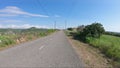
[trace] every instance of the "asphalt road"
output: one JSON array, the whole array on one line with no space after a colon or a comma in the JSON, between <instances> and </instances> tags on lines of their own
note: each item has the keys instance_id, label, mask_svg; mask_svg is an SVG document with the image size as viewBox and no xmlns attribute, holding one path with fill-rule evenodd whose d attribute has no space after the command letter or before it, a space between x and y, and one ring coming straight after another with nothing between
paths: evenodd
<instances>
[{"instance_id":1,"label":"asphalt road","mask_svg":"<svg viewBox=\"0 0 120 68\"><path fill-rule=\"evenodd\" d=\"M47 36L43 38L38 39L30 42L24 43L14 47L4 50L0 52L0 68L6 68L4 67L11 68L22 68L26 67L31 68L51 68L49 67L54 68L83 68L84 65L83 64L74 50L68 41L63 31L58 31L60 32L57 32L51 35Z\"/></svg>"}]
</instances>

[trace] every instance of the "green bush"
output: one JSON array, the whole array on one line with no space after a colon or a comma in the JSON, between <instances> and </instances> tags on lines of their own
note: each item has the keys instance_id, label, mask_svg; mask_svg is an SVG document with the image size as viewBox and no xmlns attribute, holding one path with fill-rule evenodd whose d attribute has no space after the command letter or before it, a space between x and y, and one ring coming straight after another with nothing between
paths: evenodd
<instances>
[{"instance_id":1,"label":"green bush","mask_svg":"<svg viewBox=\"0 0 120 68\"><path fill-rule=\"evenodd\" d=\"M103 26L101 25L103 24L97 23L93 23L93 24L85 26L85 27L81 33L80 31L80 35L86 39L86 37L89 37L100 38L100 37L104 32L105 31Z\"/></svg>"},{"instance_id":2,"label":"green bush","mask_svg":"<svg viewBox=\"0 0 120 68\"><path fill-rule=\"evenodd\" d=\"M46 33L42 33L42 32L38 34L41 36L46 36L48 34Z\"/></svg>"},{"instance_id":3,"label":"green bush","mask_svg":"<svg viewBox=\"0 0 120 68\"><path fill-rule=\"evenodd\" d=\"M4 47L12 44L16 42L12 39L6 36L0 36L0 38L1 42L0 47Z\"/></svg>"},{"instance_id":4,"label":"green bush","mask_svg":"<svg viewBox=\"0 0 120 68\"><path fill-rule=\"evenodd\" d=\"M74 29L72 28L68 28L66 29L72 31Z\"/></svg>"}]
</instances>

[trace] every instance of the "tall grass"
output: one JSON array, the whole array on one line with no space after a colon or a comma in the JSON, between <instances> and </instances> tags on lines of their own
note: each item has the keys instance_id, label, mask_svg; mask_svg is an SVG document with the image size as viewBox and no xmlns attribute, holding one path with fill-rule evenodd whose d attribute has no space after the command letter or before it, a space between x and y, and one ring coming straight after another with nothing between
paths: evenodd
<instances>
[{"instance_id":1,"label":"tall grass","mask_svg":"<svg viewBox=\"0 0 120 68\"><path fill-rule=\"evenodd\" d=\"M56 31L57 30L51 29L43 29L31 28L29 29L0 29L0 47L4 47L8 46L12 44L20 43L28 41L34 39L41 37L46 36Z\"/></svg>"},{"instance_id":2,"label":"tall grass","mask_svg":"<svg viewBox=\"0 0 120 68\"><path fill-rule=\"evenodd\" d=\"M5 47L9 45L14 44L16 42L14 40L7 36L0 36L0 47Z\"/></svg>"},{"instance_id":3,"label":"tall grass","mask_svg":"<svg viewBox=\"0 0 120 68\"><path fill-rule=\"evenodd\" d=\"M117 37L109 35L102 35L99 39L88 37L87 38L87 42L93 46L100 49L105 55L114 60L120 62L120 37Z\"/></svg>"}]
</instances>

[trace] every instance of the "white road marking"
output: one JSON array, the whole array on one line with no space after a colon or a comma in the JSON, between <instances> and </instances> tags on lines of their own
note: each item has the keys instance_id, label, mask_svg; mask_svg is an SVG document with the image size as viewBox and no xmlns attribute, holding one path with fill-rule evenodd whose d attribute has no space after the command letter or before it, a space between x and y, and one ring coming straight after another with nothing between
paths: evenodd
<instances>
[{"instance_id":1,"label":"white road marking","mask_svg":"<svg viewBox=\"0 0 120 68\"><path fill-rule=\"evenodd\" d=\"M40 50L44 48L44 46L42 46L38 49Z\"/></svg>"}]
</instances>

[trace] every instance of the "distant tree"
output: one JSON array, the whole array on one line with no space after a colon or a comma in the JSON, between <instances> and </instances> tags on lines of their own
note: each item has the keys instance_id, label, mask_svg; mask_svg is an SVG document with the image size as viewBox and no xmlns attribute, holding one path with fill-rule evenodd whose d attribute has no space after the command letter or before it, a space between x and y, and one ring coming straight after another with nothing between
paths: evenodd
<instances>
[{"instance_id":1,"label":"distant tree","mask_svg":"<svg viewBox=\"0 0 120 68\"><path fill-rule=\"evenodd\" d=\"M66 29L72 31L74 29L72 28L68 28Z\"/></svg>"},{"instance_id":2,"label":"distant tree","mask_svg":"<svg viewBox=\"0 0 120 68\"><path fill-rule=\"evenodd\" d=\"M30 28L29 29L33 30L38 28L35 27L32 27Z\"/></svg>"},{"instance_id":3,"label":"distant tree","mask_svg":"<svg viewBox=\"0 0 120 68\"><path fill-rule=\"evenodd\" d=\"M80 30L82 32L85 27L84 25L80 25L82 26L78 26L77 29L78 33Z\"/></svg>"},{"instance_id":4,"label":"distant tree","mask_svg":"<svg viewBox=\"0 0 120 68\"><path fill-rule=\"evenodd\" d=\"M103 25L99 23L93 23L93 24L85 26L85 28L84 28L82 33L80 34L85 37L90 37L99 38L105 31Z\"/></svg>"}]
</instances>

